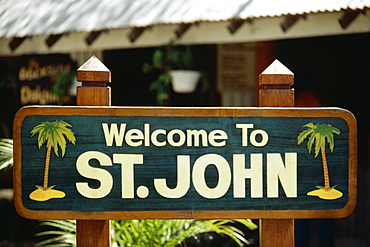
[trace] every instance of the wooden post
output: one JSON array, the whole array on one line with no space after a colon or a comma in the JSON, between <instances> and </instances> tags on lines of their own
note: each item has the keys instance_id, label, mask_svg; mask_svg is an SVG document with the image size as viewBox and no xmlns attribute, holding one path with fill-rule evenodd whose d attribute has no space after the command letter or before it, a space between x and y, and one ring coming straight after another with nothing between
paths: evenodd
<instances>
[{"instance_id":1,"label":"wooden post","mask_svg":"<svg viewBox=\"0 0 370 247\"><path fill-rule=\"evenodd\" d=\"M276 59L266 70L261 73L259 79L259 84L264 87L259 91L259 106L264 107L294 107L294 89L289 88L294 82L294 74ZM294 247L294 219L262 219L260 222L260 246L265 247L273 247L277 246Z\"/></svg>"},{"instance_id":2,"label":"wooden post","mask_svg":"<svg viewBox=\"0 0 370 247\"><path fill-rule=\"evenodd\" d=\"M109 70L99 59L94 56L92 56L89 60L82 65L77 71L77 81L83 82L81 87L77 87L77 91L76 102L78 106L111 106L111 90L106 84L111 82L111 74ZM111 245L110 230L110 220L77 220L77 247L107 247Z\"/></svg>"}]
</instances>

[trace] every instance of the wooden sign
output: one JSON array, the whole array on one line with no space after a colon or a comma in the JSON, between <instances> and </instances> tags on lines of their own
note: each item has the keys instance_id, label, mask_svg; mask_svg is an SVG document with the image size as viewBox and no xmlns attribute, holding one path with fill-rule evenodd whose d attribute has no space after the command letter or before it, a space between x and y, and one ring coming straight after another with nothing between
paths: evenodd
<instances>
[{"instance_id":1,"label":"wooden sign","mask_svg":"<svg viewBox=\"0 0 370 247\"><path fill-rule=\"evenodd\" d=\"M14 124L15 162L15 203L18 213L26 218L43 219L94 219L211 218L338 218L348 216L354 209L356 202L357 131L355 118L350 112L337 108L136 108L114 107L25 107L17 113Z\"/></svg>"}]
</instances>

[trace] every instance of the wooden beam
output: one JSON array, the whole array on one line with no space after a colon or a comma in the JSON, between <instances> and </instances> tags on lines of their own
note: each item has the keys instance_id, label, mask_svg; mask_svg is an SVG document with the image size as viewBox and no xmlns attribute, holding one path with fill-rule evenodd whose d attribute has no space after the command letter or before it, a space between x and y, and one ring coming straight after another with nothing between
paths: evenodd
<instances>
[{"instance_id":1,"label":"wooden beam","mask_svg":"<svg viewBox=\"0 0 370 247\"><path fill-rule=\"evenodd\" d=\"M47 39L46 38L45 42L49 48L53 46L63 35L64 34L51 34L53 35L49 35Z\"/></svg>"},{"instance_id":2,"label":"wooden beam","mask_svg":"<svg viewBox=\"0 0 370 247\"><path fill-rule=\"evenodd\" d=\"M339 22L342 28L342 29L346 29L355 19L361 12L362 14L362 10L358 11L345 11L341 17L339 18Z\"/></svg>"},{"instance_id":3,"label":"wooden beam","mask_svg":"<svg viewBox=\"0 0 370 247\"><path fill-rule=\"evenodd\" d=\"M231 21L230 21L227 27L230 33L233 34L244 24L245 20L233 20Z\"/></svg>"},{"instance_id":4,"label":"wooden beam","mask_svg":"<svg viewBox=\"0 0 370 247\"><path fill-rule=\"evenodd\" d=\"M92 56L89 60L82 65L77 71L77 81L83 82L81 87L77 87L77 94L76 101L78 106L111 106L111 89L105 85L111 82L111 72L99 59L94 56ZM111 246L110 225L110 220L77 220L77 228L76 239L78 247L107 247Z\"/></svg>"},{"instance_id":5,"label":"wooden beam","mask_svg":"<svg viewBox=\"0 0 370 247\"><path fill-rule=\"evenodd\" d=\"M86 37L85 40L88 45L90 45L100 36L103 31L94 31L90 32Z\"/></svg>"},{"instance_id":6,"label":"wooden beam","mask_svg":"<svg viewBox=\"0 0 370 247\"><path fill-rule=\"evenodd\" d=\"M272 247L279 246L290 247L294 247L294 219L261 219L260 222L260 247Z\"/></svg>"},{"instance_id":7,"label":"wooden beam","mask_svg":"<svg viewBox=\"0 0 370 247\"><path fill-rule=\"evenodd\" d=\"M295 103L294 98L294 89L289 88L294 82L294 74L287 68L277 60L276 60L259 75L259 84L264 87L260 89L259 102L259 106L264 107L294 107ZM294 247L294 219L260 219L260 246L265 247L273 247L277 246Z\"/></svg>"},{"instance_id":8,"label":"wooden beam","mask_svg":"<svg viewBox=\"0 0 370 247\"><path fill-rule=\"evenodd\" d=\"M284 20L282 21L280 25L283 31L285 32L299 20L302 16L303 15L297 15L293 16L286 16Z\"/></svg>"},{"instance_id":9,"label":"wooden beam","mask_svg":"<svg viewBox=\"0 0 370 247\"><path fill-rule=\"evenodd\" d=\"M16 50L21 44L25 41L26 37L16 37L14 38L9 42L9 46L12 51Z\"/></svg>"},{"instance_id":10,"label":"wooden beam","mask_svg":"<svg viewBox=\"0 0 370 247\"><path fill-rule=\"evenodd\" d=\"M145 31L146 27L140 27L136 28L132 29L132 30L129 35L129 38L131 42L135 42L138 37Z\"/></svg>"},{"instance_id":11,"label":"wooden beam","mask_svg":"<svg viewBox=\"0 0 370 247\"><path fill-rule=\"evenodd\" d=\"M178 38L179 38L193 25L191 24L187 24L183 23L185 24L181 24L176 28L175 33Z\"/></svg>"},{"instance_id":12,"label":"wooden beam","mask_svg":"<svg viewBox=\"0 0 370 247\"><path fill-rule=\"evenodd\" d=\"M110 232L110 220L77 220L76 223L77 234L76 235L77 247L111 247Z\"/></svg>"}]
</instances>

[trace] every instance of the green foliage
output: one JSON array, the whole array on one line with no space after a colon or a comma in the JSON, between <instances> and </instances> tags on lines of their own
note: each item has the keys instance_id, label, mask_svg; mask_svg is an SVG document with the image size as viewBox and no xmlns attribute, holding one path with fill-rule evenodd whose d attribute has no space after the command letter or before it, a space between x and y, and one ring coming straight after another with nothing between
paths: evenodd
<instances>
[{"instance_id":1,"label":"green foliage","mask_svg":"<svg viewBox=\"0 0 370 247\"><path fill-rule=\"evenodd\" d=\"M166 49L168 49L166 55L168 56L163 58L167 59L164 62L168 61L169 66L174 69L194 69L192 50L191 46L180 46L176 47L172 45L171 45Z\"/></svg>"},{"instance_id":2,"label":"green foliage","mask_svg":"<svg viewBox=\"0 0 370 247\"><path fill-rule=\"evenodd\" d=\"M76 139L72 130L68 128L73 126L63 121L57 120L53 122L43 122L39 125L35 126L31 132L31 137L38 133L38 147L41 148L44 143L47 142L46 146L51 145L54 149L54 151L57 156L59 156L59 146L62 151L62 157L64 156L66 148L66 141L65 136L73 144L75 144Z\"/></svg>"},{"instance_id":3,"label":"green foliage","mask_svg":"<svg viewBox=\"0 0 370 247\"><path fill-rule=\"evenodd\" d=\"M303 131L298 135L297 140L297 144L299 145L304 142L304 141L308 136L307 148L310 154L314 145L315 147L315 157L317 157L320 151L320 147L325 147L327 141L328 145L329 143L329 148L332 153L334 149L334 134L340 135L340 130L336 128L329 124L319 124L308 123L302 127L307 127L307 129Z\"/></svg>"},{"instance_id":4,"label":"green foliage","mask_svg":"<svg viewBox=\"0 0 370 247\"><path fill-rule=\"evenodd\" d=\"M15 82L14 78L12 74L13 73L12 68L10 65L8 65L4 59L0 59L0 94L5 93L10 93L8 92L15 89Z\"/></svg>"},{"instance_id":5,"label":"green foliage","mask_svg":"<svg viewBox=\"0 0 370 247\"><path fill-rule=\"evenodd\" d=\"M248 241L245 239L241 230L229 224L237 221L242 224L253 230L256 229L256 225L250 220L121 220L112 222L115 230L114 241L116 242L121 246L159 246L174 247L182 243L187 239L194 238L197 234L209 232L214 232L222 235L226 235L233 239L239 246L243 246L244 243L248 245Z\"/></svg>"},{"instance_id":6,"label":"green foliage","mask_svg":"<svg viewBox=\"0 0 370 247\"><path fill-rule=\"evenodd\" d=\"M214 232L218 234L230 236L240 247L249 242L244 237L242 231L231 224L237 222L254 231L257 227L251 220L181 220L177 219L175 220L112 220L111 223L114 230L112 242L117 246L127 246L144 247L159 246L174 247L183 244L186 239L194 238L197 234L209 232ZM47 239L36 244L37 247L42 246L58 247L65 246L75 246L76 236L76 228L75 221L67 220L50 220L41 222L40 226L44 226L53 227L53 230L47 230L39 232L36 236L41 237L47 237Z\"/></svg>"},{"instance_id":7,"label":"green foliage","mask_svg":"<svg viewBox=\"0 0 370 247\"><path fill-rule=\"evenodd\" d=\"M12 166L13 164L13 140L11 139L4 138L0 139L0 170L5 169Z\"/></svg>"},{"instance_id":8,"label":"green foliage","mask_svg":"<svg viewBox=\"0 0 370 247\"><path fill-rule=\"evenodd\" d=\"M164 105L170 98L170 92L171 82L172 78L169 72L174 69L195 69L193 58L193 52L191 46L175 46L175 39L172 39L168 45L162 47L155 50L153 54L151 63L145 63L142 69L143 73L152 73L158 74L157 79L153 81L151 86L149 90L156 92L157 96L157 101L159 105Z\"/></svg>"},{"instance_id":9,"label":"green foliage","mask_svg":"<svg viewBox=\"0 0 370 247\"><path fill-rule=\"evenodd\" d=\"M159 75L159 76L151 85L149 89L150 91L154 91L157 92L157 100L158 104L163 105L164 105L167 100L169 100L170 96L170 86L172 78L170 74L166 73L163 73Z\"/></svg>"},{"instance_id":10,"label":"green foliage","mask_svg":"<svg viewBox=\"0 0 370 247\"><path fill-rule=\"evenodd\" d=\"M325 189L325 187L323 186L316 186L316 188L321 189ZM330 190L337 188L336 187L338 186L336 185L332 186L331 185Z\"/></svg>"},{"instance_id":11,"label":"green foliage","mask_svg":"<svg viewBox=\"0 0 370 247\"><path fill-rule=\"evenodd\" d=\"M38 237L46 239L39 242L34 245L36 247L46 246L55 247L71 247L76 246L76 222L73 220L50 220L46 221L42 221L39 225L40 228L46 228L47 230L42 231L34 235Z\"/></svg>"},{"instance_id":12,"label":"green foliage","mask_svg":"<svg viewBox=\"0 0 370 247\"><path fill-rule=\"evenodd\" d=\"M63 71L58 74L57 78L52 87L52 91L55 95L63 97L65 96L69 96L69 92L71 88L73 81L75 77L75 73L71 72Z\"/></svg>"},{"instance_id":13,"label":"green foliage","mask_svg":"<svg viewBox=\"0 0 370 247\"><path fill-rule=\"evenodd\" d=\"M175 41L173 38L168 45L162 47L155 50L152 57L152 64L148 63L144 64L143 69L143 73L147 73L154 69L163 71L167 74L170 69L195 69L193 58L193 52L191 46L187 46L175 45Z\"/></svg>"}]
</instances>

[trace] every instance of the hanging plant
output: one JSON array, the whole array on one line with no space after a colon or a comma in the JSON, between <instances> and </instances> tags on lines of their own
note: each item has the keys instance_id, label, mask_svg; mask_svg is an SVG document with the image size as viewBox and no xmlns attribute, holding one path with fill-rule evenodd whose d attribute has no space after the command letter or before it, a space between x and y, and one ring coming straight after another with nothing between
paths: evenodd
<instances>
[{"instance_id":1,"label":"hanging plant","mask_svg":"<svg viewBox=\"0 0 370 247\"><path fill-rule=\"evenodd\" d=\"M175 45L175 39L172 39L168 44L155 50L153 54L151 63L145 63L143 66L143 73L153 73L158 74L157 78L152 83L149 90L156 92L156 98L159 105L166 105L170 99L171 86L176 93L189 93L194 91L202 73L198 71L194 71L196 67L193 54L193 49L191 46ZM185 74L190 74L190 78L194 78L195 82L190 89L185 85L181 85L187 83L188 79L183 79ZM174 79L178 78L178 74L180 74L180 85L174 84L175 83ZM200 80L205 84L207 80Z\"/></svg>"}]
</instances>

